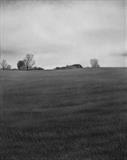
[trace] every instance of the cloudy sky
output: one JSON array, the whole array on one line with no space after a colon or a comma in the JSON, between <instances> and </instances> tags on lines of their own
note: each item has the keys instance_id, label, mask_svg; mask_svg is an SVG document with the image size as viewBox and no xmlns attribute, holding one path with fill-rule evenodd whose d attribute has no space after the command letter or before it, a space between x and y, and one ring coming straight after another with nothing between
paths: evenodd
<instances>
[{"instance_id":1,"label":"cloudy sky","mask_svg":"<svg viewBox=\"0 0 127 160\"><path fill-rule=\"evenodd\" d=\"M68 64L80 63L84 66L89 66L89 60L92 58L97 58L101 66L127 66L126 41L126 26L125 22L126 18L126 9L125 0L57 0L29 0L25 1L15 0L1 0L0 3L0 52L3 58L7 59L8 63L15 67L18 60L23 59L27 53L33 53L36 61L36 65L47 68L52 68L56 66L60 66Z\"/></svg>"}]
</instances>

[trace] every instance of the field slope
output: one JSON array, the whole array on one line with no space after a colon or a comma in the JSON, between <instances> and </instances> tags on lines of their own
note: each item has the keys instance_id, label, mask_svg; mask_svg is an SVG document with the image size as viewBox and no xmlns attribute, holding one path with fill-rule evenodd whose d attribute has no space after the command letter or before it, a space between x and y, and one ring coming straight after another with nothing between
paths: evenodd
<instances>
[{"instance_id":1,"label":"field slope","mask_svg":"<svg viewBox=\"0 0 127 160\"><path fill-rule=\"evenodd\" d=\"M3 160L123 160L127 159L127 69L121 68L103 68L101 69L78 69L70 70L48 71L6 71L4 72L0 71L0 159Z\"/></svg>"}]
</instances>

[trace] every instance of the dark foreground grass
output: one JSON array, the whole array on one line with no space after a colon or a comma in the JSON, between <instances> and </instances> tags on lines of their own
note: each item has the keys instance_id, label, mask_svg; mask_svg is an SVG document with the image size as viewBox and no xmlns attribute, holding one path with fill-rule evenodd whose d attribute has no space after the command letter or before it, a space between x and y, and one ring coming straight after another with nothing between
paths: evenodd
<instances>
[{"instance_id":1,"label":"dark foreground grass","mask_svg":"<svg viewBox=\"0 0 127 160\"><path fill-rule=\"evenodd\" d=\"M0 119L0 159L3 160L126 160L127 158L127 70L116 68L105 69L91 69L56 71L40 71L20 72L16 71L4 72L0 72L0 103L1 107L0 110L1 114Z\"/></svg>"}]
</instances>

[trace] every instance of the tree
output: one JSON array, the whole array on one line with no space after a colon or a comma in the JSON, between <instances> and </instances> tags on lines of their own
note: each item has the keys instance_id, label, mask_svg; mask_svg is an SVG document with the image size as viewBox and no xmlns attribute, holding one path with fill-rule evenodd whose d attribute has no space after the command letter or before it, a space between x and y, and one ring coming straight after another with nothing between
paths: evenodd
<instances>
[{"instance_id":1,"label":"tree","mask_svg":"<svg viewBox=\"0 0 127 160\"><path fill-rule=\"evenodd\" d=\"M7 67L8 65L6 60L4 58L0 64L3 70L7 69Z\"/></svg>"},{"instance_id":2,"label":"tree","mask_svg":"<svg viewBox=\"0 0 127 160\"><path fill-rule=\"evenodd\" d=\"M11 65L7 65L7 70L11 70Z\"/></svg>"},{"instance_id":3,"label":"tree","mask_svg":"<svg viewBox=\"0 0 127 160\"><path fill-rule=\"evenodd\" d=\"M25 66L27 70L31 69L35 63L34 58L33 60L34 56L33 54L27 54L24 60Z\"/></svg>"},{"instance_id":4,"label":"tree","mask_svg":"<svg viewBox=\"0 0 127 160\"><path fill-rule=\"evenodd\" d=\"M31 69L33 70L44 70L44 69L40 67L36 67L36 66Z\"/></svg>"},{"instance_id":5,"label":"tree","mask_svg":"<svg viewBox=\"0 0 127 160\"><path fill-rule=\"evenodd\" d=\"M20 70L25 68L25 62L23 60L19 60L21 61L18 61L17 66L18 69Z\"/></svg>"},{"instance_id":6,"label":"tree","mask_svg":"<svg viewBox=\"0 0 127 160\"><path fill-rule=\"evenodd\" d=\"M96 59L91 59L90 62L92 68L96 68L100 67L98 63L98 60Z\"/></svg>"}]
</instances>

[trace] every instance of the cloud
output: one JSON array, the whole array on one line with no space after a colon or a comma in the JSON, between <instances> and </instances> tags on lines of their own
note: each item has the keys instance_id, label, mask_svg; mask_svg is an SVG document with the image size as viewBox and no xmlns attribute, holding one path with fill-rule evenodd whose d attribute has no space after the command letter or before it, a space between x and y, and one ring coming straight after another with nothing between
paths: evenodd
<instances>
[{"instance_id":1,"label":"cloud","mask_svg":"<svg viewBox=\"0 0 127 160\"><path fill-rule=\"evenodd\" d=\"M126 53L122 53L121 56L126 57L127 57L127 51Z\"/></svg>"},{"instance_id":2,"label":"cloud","mask_svg":"<svg viewBox=\"0 0 127 160\"><path fill-rule=\"evenodd\" d=\"M127 52L122 52L124 53L114 53L111 55L115 56L119 56L125 58L127 58Z\"/></svg>"},{"instance_id":3,"label":"cloud","mask_svg":"<svg viewBox=\"0 0 127 160\"><path fill-rule=\"evenodd\" d=\"M0 48L0 52L4 54L5 55L9 55L9 54L13 55L14 53L14 55L18 52L14 49L10 49L4 48L6 49Z\"/></svg>"},{"instance_id":4,"label":"cloud","mask_svg":"<svg viewBox=\"0 0 127 160\"><path fill-rule=\"evenodd\" d=\"M59 3L56 4L44 3L42 1L31 3L32 1L27 2L23 1L21 4L19 1L19 5L9 5L1 11L0 20L0 28L1 32L0 37L2 41L0 45L1 51L4 55L10 54L13 58L20 55L21 57L28 52L36 53L35 54L36 57L41 60L46 59L47 61L54 56L57 61L54 60L54 64L60 62L62 58L64 61L61 63L76 61L76 60L81 61L84 59L88 60L92 56L96 56L101 58L106 56L115 49L116 51L123 50L124 38L125 33L124 24L124 20L123 16L124 12L123 8L116 4L116 2L98 1L91 1L91 3L88 1L83 2L83 1L72 3L66 3L69 5L59 5ZM67 56L68 60L65 60ZM14 63L14 61L11 62Z\"/></svg>"}]
</instances>

